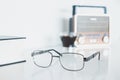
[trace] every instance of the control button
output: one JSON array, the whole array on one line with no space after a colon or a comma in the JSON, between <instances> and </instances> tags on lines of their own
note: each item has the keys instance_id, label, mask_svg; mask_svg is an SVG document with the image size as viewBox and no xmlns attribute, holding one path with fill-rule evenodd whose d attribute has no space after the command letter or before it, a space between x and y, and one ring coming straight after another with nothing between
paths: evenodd
<instances>
[{"instance_id":1,"label":"control button","mask_svg":"<svg viewBox=\"0 0 120 80\"><path fill-rule=\"evenodd\" d=\"M103 40L104 43L108 43L109 41L109 37L108 36L104 36L103 39Z\"/></svg>"},{"instance_id":2,"label":"control button","mask_svg":"<svg viewBox=\"0 0 120 80\"><path fill-rule=\"evenodd\" d=\"M81 36L81 38L80 36L78 40L80 44L84 44L85 42L85 37Z\"/></svg>"}]
</instances>

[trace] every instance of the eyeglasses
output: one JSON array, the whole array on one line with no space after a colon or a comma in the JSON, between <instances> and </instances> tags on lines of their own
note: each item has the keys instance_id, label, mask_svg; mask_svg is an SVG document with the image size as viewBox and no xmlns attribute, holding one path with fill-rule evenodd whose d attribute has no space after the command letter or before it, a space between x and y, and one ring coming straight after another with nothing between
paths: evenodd
<instances>
[{"instance_id":1,"label":"eyeglasses","mask_svg":"<svg viewBox=\"0 0 120 80\"><path fill-rule=\"evenodd\" d=\"M31 55L33 59L34 64L39 67L46 68L50 66L53 60L53 57L59 58L60 63L63 68L70 71L79 71L83 69L85 64L85 62L89 61L90 60L96 56L97 54L98 56L98 60L100 60L100 52L97 52L88 57L84 57L82 54L78 53L72 53L68 52L62 53L59 52L54 49L51 49L47 50L37 50L33 51L33 53ZM54 52L58 54L58 56L53 55L53 51Z\"/></svg>"}]
</instances>

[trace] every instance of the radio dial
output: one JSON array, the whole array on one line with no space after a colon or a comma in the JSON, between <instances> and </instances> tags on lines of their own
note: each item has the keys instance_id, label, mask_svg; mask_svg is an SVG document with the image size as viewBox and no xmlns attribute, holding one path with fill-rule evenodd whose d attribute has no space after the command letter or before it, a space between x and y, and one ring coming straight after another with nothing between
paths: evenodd
<instances>
[{"instance_id":1,"label":"radio dial","mask_svg":"<svg viewBox=\"0 0 120 80\"><path fill-rule=\"evenodd\" d=\"M109 41L109 37L108 36L104 36L103 39L103 40L104 43L108 43Z\"/></svg>"}]
</instances>

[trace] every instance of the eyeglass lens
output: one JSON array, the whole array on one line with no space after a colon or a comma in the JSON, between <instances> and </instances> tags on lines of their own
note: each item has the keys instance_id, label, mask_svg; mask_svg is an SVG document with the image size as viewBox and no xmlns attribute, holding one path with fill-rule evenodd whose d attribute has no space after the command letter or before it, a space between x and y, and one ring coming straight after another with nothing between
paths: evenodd
<instances>
[{"instance_id":1,"label":"eyeglass lens","mask_svg":"<svg viewBox=\"0 0 120 80\"><path fill-rule=\"evenodd\" d=\"M50 66L50 65L52 61L52 54L48 52L45 53L33 56L33 60L36 65L40 67L46 67Z\"/></svg>"},{"instance_id":2,"label":"eyeglass lens","mask_svg":"<svg viewBox=\"0 0 120 80\"><path fill-rule=\"evenodd\" d=\"M82 59L84 59L82 55L78 54L70 53L67 53L63 54L60 58L60 62L63 67L68 70L81 70L84 66L84 60Z\"/></svg>"}]
</instances>

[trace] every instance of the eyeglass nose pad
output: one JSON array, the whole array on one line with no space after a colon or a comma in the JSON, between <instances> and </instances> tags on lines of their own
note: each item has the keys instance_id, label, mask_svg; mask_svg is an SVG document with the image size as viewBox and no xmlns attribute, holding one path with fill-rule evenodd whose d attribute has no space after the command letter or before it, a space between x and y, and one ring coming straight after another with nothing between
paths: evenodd
<instances>
[{"instance_id":1,"label":"eyeglass nose pad","mask_svg":"<svg viewBox=\"0 0 120 80\"><path fill-rule=\"evenodd\" d=\"M98 55L98 60L100 60L100 51Z\"/></svg>"}]
</instances>

